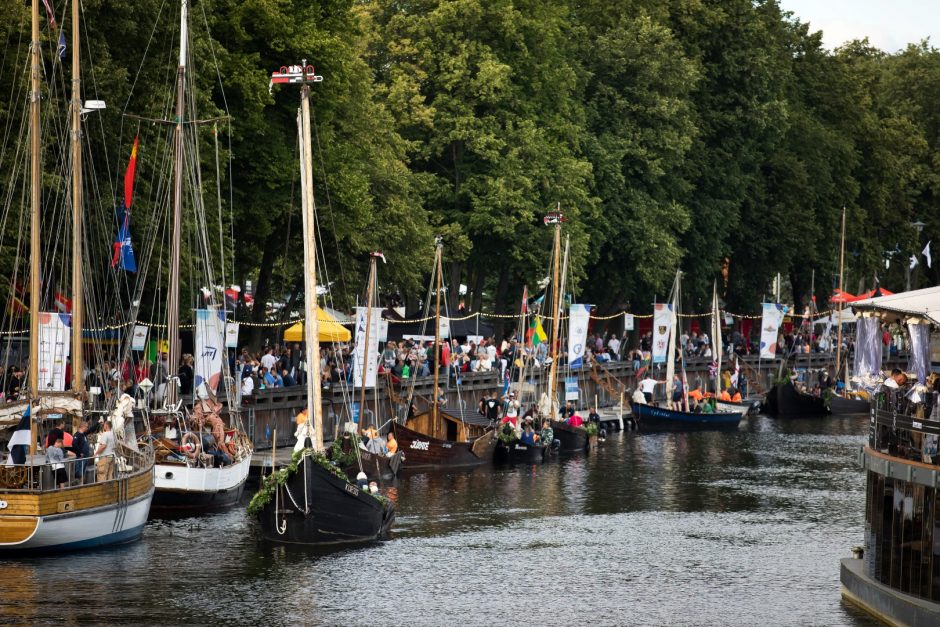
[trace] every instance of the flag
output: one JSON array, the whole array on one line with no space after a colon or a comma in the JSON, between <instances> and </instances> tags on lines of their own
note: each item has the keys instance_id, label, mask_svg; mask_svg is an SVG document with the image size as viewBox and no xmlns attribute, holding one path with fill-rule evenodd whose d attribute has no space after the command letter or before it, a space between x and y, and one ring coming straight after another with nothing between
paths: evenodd
<instances>
[{"instance_id":1,"label":"flag","mask_svg":"<svg viewBox=\"0 0 940 627\"><path fill-rule=\"evenodd\" d=\"M922 255L925 257L928 268L932 268L932 261L930 249L930 242L929 240L922 252Z\"/></svg>"},{"instance_id":2,"label":"flag","mask_svg":"<svg viewBox=\"0 0 940 627\"><path fill-rule=\"evenodd\" d=\"M122 269L129 272L137 272L137 267L129 229L130 213L129 209L132 203L134 178L136 167L138 144L138 138L135 137L129 162L125 173L124 188L124 200L117 210L118 231L113 244L114 248L111 267L118 266Z\"/></svg>"},{"instance_id":3,"label":"flag","mask_svg":"<svg viewBox=\"0 0 940 627\"><path fill-rule=\"evenodd\" d=\"M53 30L57 30L57 22L54 15L54 10L51 4L50 0L42 0L45 7L48 19L50 24L50 28Z\"/></svg>"},{"instance_id":4,"label":"flag","mask_svg":"<svg viewBox=\"0 0 940 627\"><path fill-rule=\"evenodd\" d=\"M913 270L919 263L917 258L914 254L910 258L910 269Z\"/></svg>"},{"instance_id":5,"label":"flag","mask_svg":"<svg viewBox=\"0 0 940 627\"><path fill-rule=\"evenodd\" d=\"M527 314L527 299L528 301L527 292L527 286L524 286L521 309L522 314Z\"/></svg>"},{"instance_id":6,"label":"flag","mask_svg":"<svg viewBox=\"0 0 940 627\"><path fill-rule=\"evenodd\" d=\"M71 300L64 295L58 292L55 292L54 297L55 306L57 310L61 313L70 313L72 308L72 304Z\"/></svg>"},{"instance_id":7,"label":"flag","mask_svg":"<svg viewBox=\"0 0 940 627\"><path fill-rule=\"evenodd\" d=\"M543 328L539 317L536 316L530 321L527 336L527 342L533 346L538 346L547 340L547 335Z\"/></svg>"},{"instance_id":8,"label":"flag","mask_svg":"<svg viewBox=\"0 0 940 627\"><path fill-rule=\"evenodd\" d=\"M26 463L26 457L30 447L31 433L31 407L27 406L18 424L11 435L8 445L10 455L7 460L7 465Z\"/></svg>"},{"instance_id":9,"label":"flag","mask_svg":"<svg viewBox=\"0 0 940 627\"><path fill-rule=\"evenodd\" d=\"M64 59L67 51L66 41L64 31L60 31L57 50L58 55L60 59Z\"/></svg>"}]
</instances>

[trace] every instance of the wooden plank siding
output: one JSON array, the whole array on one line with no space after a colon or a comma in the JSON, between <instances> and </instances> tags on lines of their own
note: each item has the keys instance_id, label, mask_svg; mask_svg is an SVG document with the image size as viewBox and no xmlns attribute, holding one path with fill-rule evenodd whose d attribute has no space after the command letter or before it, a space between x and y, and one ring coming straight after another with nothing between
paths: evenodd
<instances>
[{"instance_id":1,"label":"wooden plank siding","mask_svg":"<svg viewBox=\"0 0 940 627\"><path fill-rule=\"evenodd\" d=\"M22 516L41 516L61 513L60 505L69 504L68 511L96 508L117 502L122 481L126 484L125 499L129 501L147 493L153 485L153 474L151 470L130 477L58 490L43 492L0 492L0 500L8 504L0 513L0 527L3 527L2 521L11 517Z\"/></svg>"}]
</instances>

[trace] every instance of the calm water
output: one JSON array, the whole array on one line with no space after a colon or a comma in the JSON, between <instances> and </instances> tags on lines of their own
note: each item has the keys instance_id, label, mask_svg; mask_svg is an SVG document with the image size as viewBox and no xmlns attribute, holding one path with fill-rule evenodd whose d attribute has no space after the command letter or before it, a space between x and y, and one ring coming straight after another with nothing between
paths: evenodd
<instances>
[{"instance_id":1,"label":"calm water","mask_svg":"<svg viewBox=\"0 0 940 627\"><path fill-rule=\"evenodd\" d=\"M864 616L839 600L838 565L863 538L864 478L854 461L868 423L864 417L800 420L753 419L740 432L667 435L614 434L595 455L558 459L542 466L412 475L401 479L390 495L399 502L395 538L383 543L323 553L266 545L258 541L242 509L208 517L148 523L142 542L110 550L30 560L0 560L0 623L78 621L176 624L497 625L641 624L664 625L869 625Z\"/></svg>"}]
</instances>

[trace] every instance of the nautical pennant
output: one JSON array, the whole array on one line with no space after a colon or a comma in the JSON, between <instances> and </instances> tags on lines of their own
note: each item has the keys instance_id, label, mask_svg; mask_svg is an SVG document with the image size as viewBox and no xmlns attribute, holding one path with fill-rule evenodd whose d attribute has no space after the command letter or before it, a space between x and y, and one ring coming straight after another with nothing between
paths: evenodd
<instances>
[{"instance_id":1,"label":"nautical pennant","mask_svg":"<svg viewBox=\"0 0 940 627\"><path fill-rule=\"evenodd\" d=\"M925 257L928 268L932 268L932 261L930 249L930 242L929 240L922 252L922 255Z\"/></svg>"}]
</instances>

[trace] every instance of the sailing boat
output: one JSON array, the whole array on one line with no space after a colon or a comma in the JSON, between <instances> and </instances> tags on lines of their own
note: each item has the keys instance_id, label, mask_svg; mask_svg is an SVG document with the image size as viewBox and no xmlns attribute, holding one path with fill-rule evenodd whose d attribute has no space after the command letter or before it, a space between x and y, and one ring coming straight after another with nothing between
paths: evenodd
<instances>
[{"instance_id":1,"label":"sailing boat","mask_svg":"<svg viewBox=\"0 0 940 627\"><path fill-rule=\"evenodd\" d=\"M317 545L368 541L385 537L392 526L395 516L394 504L385 498L349 481L348 477L323 455L323 425L319 360L311 359L307 387L307 416L313 419L313 442L302 450L295 453L290 464L267 477L249 505L249 512L258 518L265 540L292 544ZM304 254L304 330L306 355L319 355L319 326L316 314L316 251L309 99L310 83L321 82L322 78L304 60L301 66L284 67L272 74L272 83L301 83L301 110L297 120L300 149Z\"/></svg>"},{"instance_id":2,"label":"sailing boat","mask_svg":"<svg viewBox=\"0 0 940 627\"><path fill-rule=\"evenodd\" d=\"M497 429L497 438L494 459L497 463L541 463L547 458L550 445L542 441L527 443L522 442L519 434L524 425L514 425L509 422L503 422ZM524 405L525 401L525 392L523 384L526 370L530 360L530 355L525 347L531 344L525 338L527 312L528 314L527 291L524 287L522 303L520 311L519 342L521 356L517 358L518 365L512 363L511 368L517 369L518 373L516 392L520 402ZM535 327L531 335L535 335ZM530 425L538 431L535 425Z\"/></svg>"},{"instance_id":3,"label":"sailing boat","mask_svg":"<svg viewBox=\"0 0 940 627\"><path fill-rule=\"evenodd\" d=\"M597 438L596 434L591 434L585 427L571 425L565 420L558 419L561 406L557 398L557 382L559 362L561 294L565 291L559 275L559 264L561 249L561 224L567 220L559 210L548 214L544 219L544 224L554 224L552 291L552 331L550 349L551 361L548 382L548 391L540 405L540 414L550 419L550 423L555 439L559 441L559 452L584 452L596 446ZM566 242L564 269L561 273L562 278L567 275L567 263L568 247Z\"/></svg>"},{"instance_id":4,"label":"sailing boat","mask_svg":"<svg viewBox=\"0 0 940 627\"><path fill-rule=\"evenodd\" d=\"M632 409L635 421L640 430L651 431L674 431L736 429L746 413L745 409L726 411L716 407L714 413L699 413L633 402ZM684 358L680 347L676 346L677 326L677 312L680 302L681 271L677 271L669 304L665 306L669 321L669 328L662 330L668 334L668 348L665 355L667 367L666 382L666 399L673 398L673 379L676 356L681 359L684 380ZM680 406L688 407L687 385L683 385L684 391ZM713 316L717 315L717 294L713 293ZM720 345L720 334L713 338L713 344ZM721 382L716 381L716 391Z\"/></svg>"},{"instance_id":5,"label":"sailing boat","mask_svg":"<svg viewBox=\"0 0 940 627\"><path fill-rule=\"evenodd\" d=\"M217 308L196 310L195 338L197 346L193 409L189 412L179 398L179 378L177 374L180 363L179 314L180 268L184 176L183 167L188 149L184 131L187 107L186 96L188 30L188 0L181 0L179 61L176 83L176 112L174 124L174 170L169 282L167 298L168 367L171 384L165 398L166 406L153 412L155 426L154 435L160 443L155 471L156 491L153 503L154 512L163 514L198 513L231 507L241 499L249 471L253 448L250 439L241 427L237 409L232 401L236 396L231 378L224 376L231 424L226 425L221 417L223 406L216 397L223 372L228 367L224 338L225 314ZM208 284L214 284L208 260L206 266Z\"/></svg>"},{"instance_id":6,"label":"sailing boat","mask_svg":"<svg viewBox=\"0 0 940 627\"><path fill-rule=\"evenodd\" d=\"M153 497L153 449L148 445L138 446L136 439L116 438L114 456L104 463L115 468L112 476L96 476L93 460L86 459L54 464L37 455L37 429L46 427L48 420L71 416L74 420L83 418L82 315L82 260L81 105L79 47L79 3L72 3L72 96L71 101L72 175L72 244L73 314L70 322L57 313L40 313L40 215L40 137L41 51L38 0L31 0L32 29L30 118L31 194L29 378L28 403L10 445L11 453L7 465L0 467L0 555L12 553L57 552L123 543L139 538ZM64 393L65 336L71 331L73 387L72 393ZM40 360L43 360L43 382L40 386Z\"/></svg>"},{"instance_id":7,"label":"sailing boat","mask_svg":"<svg viewBox=\"0 0 940 627\"><path fill-rule=\"evenodd\" d=\"M355 381L360 386L359 419L359 426L363 427L366 410L366 389L370 387L374 388L377 374L378 342L378 323L381 310L373 308L374 296L377 280L377 259L385 259L384 254L373 251L370 255L370 270L364 311L360 309L357 315L356 356L354 367ZM329 448L328 455L332 461L339 462L344 472L351 477L363 471L369 480L380 481L394 479L401 467L403 452L396 450L391 454L368 451L359 445L358 434L346 432Z\"/></svg>"},{"instance_id":8,"label":"sailing boat","mask_svg":"<svg viewBox=\"0 0 940 627\"><path fill-rule=\"evenodd\" d=\"M407 418L405 425L393 420L392 430L405 456L404 464L405 469L470 466L493 462L495 434L486 420L475 411L456 411L443 408L439 397L439 374L442 355L440 326L442 282L442 240L439 236L436 241L435 258L432 274L432 284L436 284L435 335L434 348L433 395L429 410Z\"/></svg>"}]
</instances>

